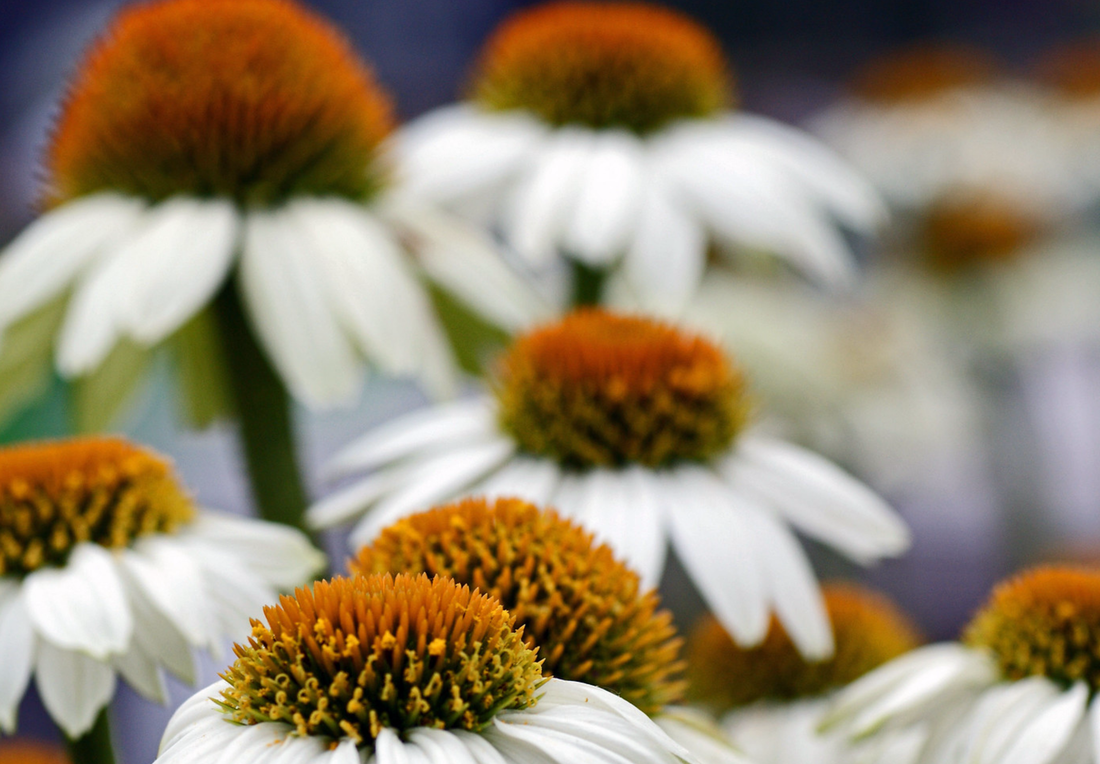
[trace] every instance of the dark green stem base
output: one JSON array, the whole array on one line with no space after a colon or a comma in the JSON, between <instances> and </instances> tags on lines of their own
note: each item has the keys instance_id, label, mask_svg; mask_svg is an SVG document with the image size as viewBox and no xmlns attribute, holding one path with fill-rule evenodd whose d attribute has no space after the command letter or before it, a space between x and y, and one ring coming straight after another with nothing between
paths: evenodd
<instances>
[{"instance_id":1,"label":"dark green stem base","mask_svg":"<svg viewBox=\"0 0 1100 764\"><path fill-rule=\"evenodd\" d=\"M66 738L69 755L72 764L114 764L114 755L111 741L110 726L108 715L108 708L104 707L98 715L92 728L82 737L75 739Z\"/></svg>"},{"instance_id":2,"label":"dark green stem base","mask_svg":"<svg viewBox=\"0 0 1100 764\"><path fill-rule=\"evenodd\" d=\"M291 399L282 381L259 346L246 319L235 280L229 280L215 299L214 308L250 479L252 491L260 516L267 520L306 530L304 515L307 499L297 461L291 416Z\"/></svg>"},{"instance_id":3,"label":"dark green stem base","mask_svg":"<svg viewBox=\"0 0 1100 764\"><path fill-rule=\"evenodd\" d=\"M607 275L606 270L592 267L575 259L570 259L572 270L572 307L592 306L599 305L602 299Z\"/></svg>"}]
</instances>

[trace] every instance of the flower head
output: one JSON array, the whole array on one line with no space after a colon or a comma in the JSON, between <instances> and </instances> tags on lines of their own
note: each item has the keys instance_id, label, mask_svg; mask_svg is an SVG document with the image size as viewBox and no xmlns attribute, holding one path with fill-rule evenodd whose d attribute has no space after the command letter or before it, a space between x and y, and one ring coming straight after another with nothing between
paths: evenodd
<instances>
[{"instance_id":1,"label":"flower head","mask_svg":"<svg viewBox=\"0 0 1100 764\"><path fill-rule=\"evenodd\" d=\"M1043 227L1041 221L1033 216L1018 203L998 198L990 194L951 194L935 201L925 214L923 225L924 245L929 263L935 270L952 273L974 265L1009 261L1037 236Z\"/></svg>"},{"instance_id":2,"label":"flower head","mask_svg":"<svg viewBox=\"0 0 1100 764\"><path fill-rule=\"evenodd\" d=\"M139 537L155 533L171 533L194 518L194 506L182 487L177 483L167 462L152 452L115 438L85 438L64 441L35 443L0 450L0 576L23 576L45 566L64 565L75 546L88 541L109 548L126 547Z\"/></svg>"},{"instance_id":3,"label":"flower head","mask_svg":"<svg viewBox=\"0 0 1100 764\"><path fill-rule=\"evenodd\" d=\"M981 50L959 46L925 44L901 50L872 62L857 76L852 84L853 93L863 100L885 104L897 104L917 102L934 97L955 89L986 85L995 78L998 68L996 61Z\"/></svg>"},{"instance_id":4,"label":"flower head","mask_svg":"<svg viewBox=\"0 0 1100 764\"><path fill-rule=\"evenodd\" d=\"M380 181L378 170L370 170L375 149L392 125L390 101L338 31L291 0L161 0L124 9L86 58L72 84L49 148L48 163L51 196L58 202L101 191L115 191L157 201L179 193L203 197L227 197L246 204L270 204L303 194L360 198L370 193Z\"/></svg>"},{"instance_id":5,"label":"flower head","mask_svg":"<svg viewBox=\"0 0 1100 764\"><path fill-rule=\"evenodd\" d=\"M1063 687L1083 681L1094 695L1100 688L1100 572L1094 570L1052 567L1033 570L1022 574L998 586L989 601L968 626L963 640L969 645L992 651L1004 678L1016 681L1032 676L1045 676Z\"/></svg>"},{"instance_id":6,"label":"flower head","mask_svg":"<svg viewBox=\"0 0 1100 764\"><path fill-rule=\"evenodd\" d=\"M731 93L730 73L719 43L707 30L676 11L640 2L576 2L570 0L548 3L516 14L498 28L484 47L472 89L475 100L490 110L526 109L552 125L578 124L594 128L624 128L641 134L653 131L676 119L710 117L729 104Z\"/></svg>"},{"instance_id":7,"label":"flower head","mask_svg":"<svg viewBox=\"0 0 1100 764\"><path fill-rule=\"evenodd\" d=\"M747 423L750 409L742 376L715 344L659 321L638 316L621 316L599 310L582 310L518 338L502 362L496 388L501 424L524 451L576 467L609 466L637 463L651 467L708 459L726 450Z\"/></svg>"},{"instance_id":8,"label":"flower head","mask_svg":"<svg viewBox=\"0 0 1100 764\"><path fill-rule=\"evenodd\" d=\"M119 675L145 697L165 700L164 669L187 681L194 681L193 648L220 650L223 640L247 623L248 612L276 595L277 589L296 584L320 568L323 558L300 532L254 520L219 516L196 507L176 480L168 463L151 451L119 439L89 438L0 448L0 655L4 656L4 681L0 683L0 730L14 731L18 706L32 674L47 711L69 737L79 737L91 727L99 711L112 699Z\"/></svg>"},{"instance_id":9,"label":"flower head","mask_svg":"<svg viewBox=\"0 0 1100 764\"><path fill-rule=\"evenodd\" d=\"M594 543L592 535L576 524L519 499L503 498L495 501L473 498L408 517L385 529L373 543L361 549L352 567L363 574L404 571L449 577L498 599L514 616L528 644L539 651L545 673L563 679L583 682L607 689L652 715L679 698L683 687L677 676L683 667L678 658L680 645L669 612L660 610L656 593L642 591L638 576L615 557L610 547Z\"/></svg>"},{"instance_id":10,"label":"flower head","mask_svg":"<svg viewBox=\"0 0 1100 764\"><path fill-rule=\"evenodd\" d=\"M689 642L688 656L690 693L696 699L724 711L762 700L791 701L818 697L844 686L877 667L918 646L921 641L914 626L890 601L872 591L849 584L835 584L822 587L825 603L834 634L835 654L823 661L806 660L781 624L773 618L767 637L759 647L747 649L737 646L718 621L712 617L705 618L696 628Z\"/></svg>"},{"instance_id":11,"label":"flower head","mask_svg":"<svg viewBox=\"0 0 1100 764\"><path fill-rule=\"evenodd\" d=\"M229 719L242 724L284 722L293 725L300 736L350 737L359 746L370 748L384 728L405 732L414 727L480 731L502 710L531 708L543 679L535 651L527 647L511 616L497 600L442 577L373 575L321 581L281 598L277 606L264 607L267 625L255 620L249 644L235 646L236 661L222 676L229 685L218 702Z\"/></svg>"}]
</instances>

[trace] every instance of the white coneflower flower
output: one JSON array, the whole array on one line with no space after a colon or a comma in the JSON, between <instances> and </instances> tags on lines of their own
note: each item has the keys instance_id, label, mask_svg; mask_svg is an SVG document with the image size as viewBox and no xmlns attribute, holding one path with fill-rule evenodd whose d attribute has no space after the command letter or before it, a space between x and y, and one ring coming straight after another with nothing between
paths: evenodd
<instances>
[{"instance_id":1,"label":"white coneflower flower","mask_svg":"<svg viewBox=\"0 0 1100 764\"><path fill-rule=\"evenodd\" d=\"M157 764L215 761L230 754L237 761L259 761L272 757L300 762L400 764L407 762L525 764L532 762L614 764L672 764L696 761L638 710L614 694L586 684L544 677L536 652L528 647L512 616L495 600L445 577L364 575L319 582L264 610L268 623L253 621L253 635L220 681L193 696L176 712L165 731Z\"/></svg>"},{"instance_id":2,"label":"white coneflower flower","mask_svg":"<svg viewBox=\"0 0 1100 764\"><path fill-rule=\"evenodd\" d=\"M837 157L801 132L767 119L731 111L733 78L718 42L708 31L676 11L642 3L553 2L520 12L503 23L487 42L473 78L469 102L434 111L410 124L395 140L410 193L486 219L532 266L542 266L560 253L576 266L575 301L598 300L596 282L621 260L621 274L646 303L683 304L699 284L711 243L776 254L822 282L848 284L855 267L837 223L862 231L875 227L884 216L877 195Z\"/></svg>"},{"instance_id":3,"label":"white coneflower flower","mask_svg":"<svg viewBox=\"0 0 1100 764\"><path fill-rule=\"evenodd\" d=\"M276 590L300 583L322 567L324 558L299 531L258 521L215 514L197 508L175 480L167 463L152 453L117 439L76 439L0 449L0 668L0 729L14 731L18 706L32 674L46 709L68 737L79 738L91 728L102 708L112 699L118 675L146 697L165 700L163 668L188 681L194 681L193 648L220 650L224 639L240 637L247 630L249 613L277 596Z\"/></svg>"},{"instance_id":4,"label":"white coneflower flower","mask_svg":"<svg viewBox=\"0 0 1100 764\"><path fill-rule=\"evenodd\" d=\"M893 736L888 740L853 745L840 735L821 736L816 729L833 693L877 667L916 647L920 641L913 626L886 598L852 584L833 584L822 587L837 650L829 660L814 662L802 657L780 623L773 621L767 638L759 647L746 650L737 646L717 621L708 617L697 626L687 646L689 697L719 714L730 740L760 764L840 764L844 762L902 762L902 753L914 746L911 737Z\"/></svg>"},{"instance_id":5,"label":"white coneflower flower","mask_svg":"<svg viewBox=\"0 0 1100 764\"><path fill-rule=\"evenodd\" d=\"M684 688L680 643L670 612L660 610L656 592L643 590L638 575L617 559L608 546L595 543L592 534L554 512L515 498L470 498L398 520L358 552L351 568L357 573L422 573L445 576L495 597L516 619L529 646L538 649L545 675L594 685L623 698L653 718L663 730L706 763L740 764L744 758L724 740L713 721L679 706Z\"/></svg>"},{"instance_id":6,"label":"white coneflower flower","mask_svg":"<svg viewBox=\"0 0 1100 764\"><path fill-rule=\"evenodd\" d=\"M171 342L182 372L205 402L227 396L240 421L253 468L268 454L282 462L261 467L256 487L294 473L286 411L287 391L310 406L326 406L351 400L367 361L392 374L415 374L436 394L453 389L455 371L449 347L410 257L462 297L482 296L472 307L513 329L530 313L528 294L474 231L426 208L421 215L390 193L392 165L378 148L393 126L389 99L337 30L290 0L162 0L123 9L77 70L47 150L48 211L16 239L0 257L0 333L64 302L64 314L55 330L34 335L39 342L55 343L56 367L64 377L82 378L110 367L116 353ZM283 502L302 505L301 489L282 480ZM266 515L293 519L293 512L268 512L269 500L260 499Z\"/></svg>"},{"instance_id":7,"label":"white coneflower flower","mask_svg":"<svg viewBox=\"0 0 1100 764\"><path fill-rule=\"evenodd\" d=\"M1000 764L1092 764L1100 760L1096 728L1100 708L1094 700L1100 679L1096 657L1100 652L1100 574L1088 569L1048 568L1029 571L1001 585L967 628L963 642L933 645L908 654L863 677L840 693L829 710L826 722L857 738L905 733L920 740L912 761L918 764L960 764L972 762L996 762Z\"/></svg>"},{"instance_id":8,"label":"white coneflower flower","mask_svg":"<svg viewBox=\"0 0 1100 764\"><path fill-rule=\"evenodd\" d=\"M791 530L791 524L863 563L905 551L909 538L906 526L875 494L826 460L792 445L747 430L750 406L742 376L714 344L653 320L586 309L520 337L505 358L495 382L495 396L415 413L386 425L349 446L332 466L343 475L371 469L374 473L310 508L312 523L325 527L367 514L351 537L356 546L367 542L394 520L461 492L519 496L555 508L595 532L652 586L660 579L669 541L720 619L742 644L753 645L764 639L773 608L806 655L821 657L832 652L831 632L813 573Z\"/></svg>"}]
</instances>

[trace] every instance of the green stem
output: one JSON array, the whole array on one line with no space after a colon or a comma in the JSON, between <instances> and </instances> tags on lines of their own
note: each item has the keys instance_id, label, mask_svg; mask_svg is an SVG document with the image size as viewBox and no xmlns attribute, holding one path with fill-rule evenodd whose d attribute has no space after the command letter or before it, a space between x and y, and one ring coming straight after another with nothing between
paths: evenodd
<instances>
[{"instance_id":1,"label":"green stem","mask_svg":"<svg viewBox=\"0 0 1100 764\"><path fill-rule=\"evenodd\" d=\"M91 729L81 737L74 739L66 737L70 761L74 764L114 764L114 756L111 742L110 723L108 717L108 708L104 707L99 713Z\"/></svg>"},{"instance_id":2,"label":"green stem","mask_svg":"<svg viewBox=\"0 0 1100 764\"><path fill-rule=\"evenodd\" d=\"M257 343L245 315L235 280L231 279L222 289L213 304L223 350L253 497L262 518L306 530L304 515L307 499L297 460L291 415L291 399L282 381Z\"/></svg>"},{"instance_id":3,"label":"green stem","mask_svg":"<svg viewBox=\"0 0 1100 764\"><path fill-rule=\"evenodd\" d=\"M595 268L575 259L570 259L572 270L572 307L599 305L601 301L607 276L606 270L599 268Z\"/></svg>"}]
</instances>

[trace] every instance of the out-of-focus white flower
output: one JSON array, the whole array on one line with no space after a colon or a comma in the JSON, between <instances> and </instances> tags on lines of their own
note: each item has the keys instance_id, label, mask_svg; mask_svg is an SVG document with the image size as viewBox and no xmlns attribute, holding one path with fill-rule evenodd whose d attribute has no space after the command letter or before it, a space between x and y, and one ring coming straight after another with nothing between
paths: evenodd
<instances>
[{"instance_id":1,"label":"out-of-focus white flower","mask_svg":"<svg viewBox=\"0 0 1100 764\"><path fill-rule=\"evenodd\" d=\"M78 68L46 155L49 209L8 247L0 261L0 331L61 300L68 304L56 332L56 366L64 376L77 377L96 371L122 339L149 348L171 338L207 311L224 325L226 311L247 316L231 330L253 332L291 393L309 405L324 406L348 400L355 393L365 359L393 374L415 374L435 393L450 391L454 383L454 363L419 272L470 303L472 308L510 329L523 324L538 306L520 280L508 272L485 237L436 210L414 208L392 189L390 159L379 155L379 145L393 127L389 99L337 31L305 9L284 0L167 0L124 9Z\"/></svg>"},{"instance_id":2,"label":"out-of-focus white flower","mask_svg":"<svg viewBox=\"0 0 1100 764\"><path fill-rule=\"evenodd\" d=\"M739 648L712 617L701 622L692 634L687 651L691 697L719 714L722 728L732 743L760 764L846 764L852 762L899 764L910 761L922 739L912 735L894 735L868 743L853 744L840 734L821 735L817 729L830 697L839 689L872 670L919 645L919 636L909 620L881 595L851 584L830 584L823 589L836 644L836 655L822 663L803 659L780 623L774 622L764 643L755 649Z\"/></svg>"},{"instance_id":3,"label":"out-of-focus white flower","mask_svg":"<svg viewBox=\"0 0 1100 764\"><path fill-rule=\"evenodd\" d=\"M946 643L923 648L883 666L848 687L835 698L825 718L829 727L858 739L902 734L918 734L924 738L913 761L919 764L958 764L989 761L1010 764L1094 763L1100 760L1095 730L1100 707L1095 702L1097 676L1094 667L1100 610L1100 576L1095 571L1051 568L1028 572L1000 586L966 631L964 644Z\"/></svg>"},{"instance_id":4,"label":"out-of-focus white flower","mask_svg":"<svg viewBox=\"0 0 1100 764\"><path fill-rule=\"evenodd\" d=\"M851 283L855 265L839 226L866 233L884 220L882 204L868 185L835 155L802 132L761 117L731 111L730 73L718 42L705 29L672 10L635 3L554 2L521 12L505 22L486 43L468 102L431 112L400 131L395 141L408 193L468 214L500 230L510 245L535 268L546 266L560 256L602 272L615 266L647 304L681 305L691 297L703 275L710 245L734 246L780 256L815 279L835 286Z\"/></svg>"},{"instance_id":5,"label":"out-of-focus white flower","mask_svg":"<svg viewBox=\"0 0 1100 764\"><path fill-rule=\"evenodd\" d=\"M754 394L762 400L772 427L852 467L884 489L911 483L915 476L925 476L930 462L938 459L944 448L978 447L980 433L977 392L931 322L908 305L891 303L883 274L874 269L855 293L843 301L788 280L727 273L717 268L708 274L693 301L679 314L682 321L718 338L752 378Z\"/></svg>"},{"instance_id":6,"label":"out-of-focus white flower","mask_svg":"<svg viewBox=\"0 0 1100 764\"><path fill-rule=\"evenodd\" d=\"M266 609L267 625L257 624L247 645L237 645L237 661L225 671L224 679L197 693L178 710L166 728L156 763L201 762L230 754L239 762L260 762L276 756L308 764L405 764L411 762L468 762L480 764L527 764L531 762L613 764L702 764L640 711L617 695L587 684L544 677L535 652L526 645L511 616L496 600L444 577L402 576L374 575L321 581ZM285 687L270 678L273 669Z\"/></svg>"},{"instance_id":7,"label":"out-of-focus white flower","mask_svg":"<svg viewBox=\"0 0 1100 764\"><path fill-rule=\"evenodd\" d=\"M741 644L755 645L766 637L771 611L776 613L805 655L821 658L832 653L832 638L816 579L792 529L796 528L864 564L907 550L909 529L875 493L820 456L748 429L751 404L742 377L719 348L707 340L653 320L586 309L522 336L505 358L495 385L495 397L428 409L393 421L351 444L331 465L334 474L372 472L310 508L309 520L322 528L363 516L352 535L353 546L363 545L396 519L452 496L470 492L516 496L559 509L606 541L651 586L660 580L670 542L712 609Z\"/></svg>"},{"instance_id":8,"label":"out-of-focus white flower","mask_svg":"<svg viewBox=\"0 0 1100 764\"><path fill-rule=\"evenodd\" d=\"M0 449L0 679L0 726L7 734L15 730L18 707L32 674L47 710L68 737L78 738L91 727L98 713L113 698L118 675L147 698L165 701L164 668L186 681L194 681L193 648L221 651L223 641L248 634L250 614L277 596L277 590L301 583L323 566L324 558L299 531L255 520L231 517L196 509L160 457L119 440L86 439Z\"/></svg>"}]
</instances>

